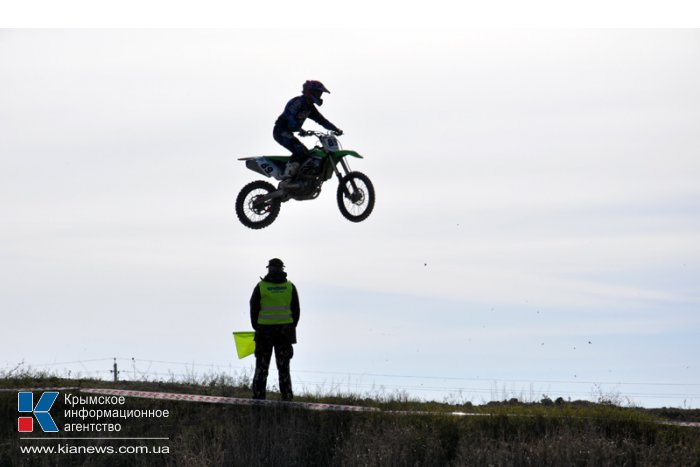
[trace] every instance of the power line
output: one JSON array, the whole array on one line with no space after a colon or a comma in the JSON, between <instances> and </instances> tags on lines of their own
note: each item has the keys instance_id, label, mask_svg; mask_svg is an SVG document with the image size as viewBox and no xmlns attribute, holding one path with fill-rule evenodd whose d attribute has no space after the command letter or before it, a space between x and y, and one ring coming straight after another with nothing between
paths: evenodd
<instances>
[{"instance_id":1,"label":"power line","mask_svg":"<svg viewBox=\"0 0 700 467\"><path fill-rule=\"evenodd\" d=\"M88 362L105 361L114 360L111 358L101 358L97 359L94 359L80 360L64 362L57 362L38 364L37 364L30 365L35 367L50 366L62 365L75 364L80 364Z\"/></svg>"},{"instance_id":2,"label":"power line","mask_svg":"<svg viewBox=\"0 0 700 467\"><path fill-rule=\"evenodd\" d=\"M647 382L600 381L568 380L536 380L514 379L486 378L474 378L443 376L432 376L408 375L381 373L363 373L317 370L300 370L298 369L291 372L301 373L331 374L349 376L359 376L382 377L434 380L442 380L490 382L510 382L533 383L558 384L589 384L625 385L666 386L700 386L700 383ZM247 369L244 367L236 367L229 365L214 364L208 363L185 362L150 360L135 360L153 363L174 364L192 366L215 367L220 368Z\"/></svg>"},{"instance_id":3,"label":"power line","mask_svg":"<svg viewBox=\"0 0 700 467\"><path fill-rule=\"evenodd\" d=\"M431 380L478 382L513 383L569 384L580 384L593 385L597 384L612 385L664 386L692 387L696 386L700 387L700 383L652 382L606 381L573 380L521 379L509 379L481 377L477 378L446 376L435 376L407 375L387 373L365 373L319 370L294 369L292 373L306 373L364 377L373 377ZM126 360L134 362L153 363L189 366L246 370L246 367L209 363L187 362L139 359L122 357L115 360ZM114 358L101 358L63 362L59 362L39 364L32 366L52 366L102 361L112 361Z\"/></svg>"}]
</instances>

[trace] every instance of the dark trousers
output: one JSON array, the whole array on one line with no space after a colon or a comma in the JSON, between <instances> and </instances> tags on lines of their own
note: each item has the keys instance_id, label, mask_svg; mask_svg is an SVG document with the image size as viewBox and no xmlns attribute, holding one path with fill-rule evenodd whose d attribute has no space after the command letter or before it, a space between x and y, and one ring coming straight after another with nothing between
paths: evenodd
<instances>
[{"instance_id":1,"label":"dark trousers","mask_svg":"<svg viewBox=\"0 0 700 467\"><path fill-rule=\"evenodd\" d=\"M297 138L296 138L292 132L288 130L276 125L273 130L273 138L281 145L290 151L292 154L288 162L296 162L301 165L308 157L308 148Z\"/></svg>"},{"instance_id":2,"label":"dark trousers","mask_svg":"<svg viewBox=\"0 0 700 467\"><path fill-rule=\"evenodd\" d=\"M287 341L282 342L275 339L261 338L256 334L256 348L255 352L256 362L255 372L253 382L253 399L266 399L266 387L269 367L273 350L274 349L279 378L279 386L283 401L291 401L293 397L290 370L290 361L293 356L293 349L292 344Z\"/></svg>"}]
</instances>

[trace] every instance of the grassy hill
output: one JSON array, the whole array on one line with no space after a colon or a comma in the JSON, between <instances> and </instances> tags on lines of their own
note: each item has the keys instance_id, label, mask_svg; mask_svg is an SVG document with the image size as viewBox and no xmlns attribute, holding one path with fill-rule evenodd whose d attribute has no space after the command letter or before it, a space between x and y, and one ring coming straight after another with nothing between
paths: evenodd
<instances>
[{"instance_id":1,"label":"grassy hill","mask_svg":"<svg viewBox=\"0 0 700 467\"><path fill-rule=\"evenodd\" d=\"M16 390L0 392L0 466L60 466L131 465L236 466L428 465L432 466L465 465L569 466L618 465L700 466L700 428L663 424L667 420L700 421L700 410L642 409L586 402L545 399L536 403L524 403L514 400L477 406L414 401L398 396L376 400L353 397L303 397L296 400L380 408L375 412L312 411L282 404L262 407L214 404L210 403L128 398L123 405L106 407L135 411L169 411L169 417L79 418L65 416L65 409L105 409L100 405L70 405L64 395L86 396L77 390L63 390L50 412L61 430L58 434L44 434L37 428L30 434L17 432L18 411ZM147 382L113 382L24 376L0 379L0 388L55 387L109 388L249 398L250 389L213 379L206 384L190 384ZM121 424L120 432L64 431L66 423L94 423ZM32 446L54 447L54 452L21 452ZM168 438L164 439L117 440L113 437ZM113 439L86 440L69 437L109 437ZM98 452L109 448L129 451L124 453ZM23 436L48 437L41 440L20 440ZM472 415L453 415L455 411Z\"/></svg>"}]
</instances>

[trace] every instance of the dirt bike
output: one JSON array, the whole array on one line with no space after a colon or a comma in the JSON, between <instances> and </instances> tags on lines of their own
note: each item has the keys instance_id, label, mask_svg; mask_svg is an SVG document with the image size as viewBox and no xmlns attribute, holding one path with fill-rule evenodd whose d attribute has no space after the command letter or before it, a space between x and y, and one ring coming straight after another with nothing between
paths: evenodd
<instances>
[{"instance_id":1,"label":"dirt bike","mask_svg":"<svg viewBox=\"0 0 700 467\"><path fill-rule=\"evenodd\" d=\"M364 158L355 151L341 149L336 133L300 130L299 136L316 136L321 143L308 151L308 157L299 168L297 174L292 180L283 182L277 188L266 181L260 180L254 181L244 186L238 195L235 204L237 216L243 225L252 229L259 229L269 226L277 218L282 203L292 199L300 201L316 199L319 195L323 184L335 174L340 182L337 191L337 204L343 216L353 222L363 221L371 214L375 201L375 192L370 179L362 173L350 169L346 157ZM239 157L251 171L282 181L289 156Z\"/></svg>"}]
</instances>

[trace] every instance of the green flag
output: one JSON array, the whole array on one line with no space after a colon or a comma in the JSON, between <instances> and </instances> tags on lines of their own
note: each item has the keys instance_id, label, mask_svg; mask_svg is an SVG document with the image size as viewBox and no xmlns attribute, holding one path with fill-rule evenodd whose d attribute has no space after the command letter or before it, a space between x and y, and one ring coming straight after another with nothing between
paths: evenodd
<instances>
[{"instance_id":1,"label":"green flag","mask_svg":"<svg viewBox=\"0 0 700 467\"><path fill-rule=\"evenodd\" d=\"M245 357L254 353L255 349L255 339L254 341L255 331L251 332L233 332L238 358L241 359Z\"/></svg>"}]
</instances>

